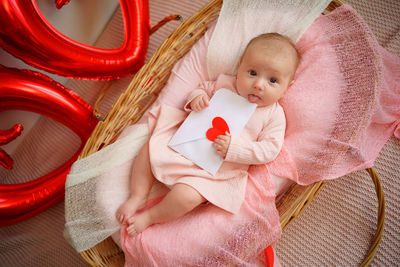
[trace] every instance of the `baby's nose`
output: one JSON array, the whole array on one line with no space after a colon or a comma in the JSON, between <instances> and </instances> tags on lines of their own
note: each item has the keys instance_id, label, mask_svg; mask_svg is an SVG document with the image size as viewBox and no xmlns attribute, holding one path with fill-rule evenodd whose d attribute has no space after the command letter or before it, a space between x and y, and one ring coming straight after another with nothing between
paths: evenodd
<instances>
[{"instance_id":1,"label":"baby's nose","mask_svg":"<svg viewBox=\"0 0 400 267\"><path fill-rule=\"evenodd\" d=\"M257 79L254 83L254 85L253 85L255 89L259 90L259 91L263 90L264 84L262 80L263 79Z\"/></svg>"}]
</instances>

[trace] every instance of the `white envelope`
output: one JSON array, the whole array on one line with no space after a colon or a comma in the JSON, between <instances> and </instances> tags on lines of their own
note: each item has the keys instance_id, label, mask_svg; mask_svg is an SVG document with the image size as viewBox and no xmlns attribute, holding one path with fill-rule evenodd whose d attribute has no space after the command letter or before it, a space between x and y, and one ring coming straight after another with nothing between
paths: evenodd
<instances>
[{"instance_id":1,"label":"white envelope","mask_svg":"<svg viewBox=\"0 0 400 267\"><path fill-rule=\"evenodd\" d=\"M170 141L168 145L174 150L213 175L215 175L222 164L224 160L217 153L210 140L207 139L206 134L207 130L212 127L212 120L216 117L222 117L228 124L231 136L238 136L241 132L255 110L258 104L251 103L243 97L227 89L219 89L211 99L208 107L199 112L192 111L182 124Z\"/></svg>"}]
</instances>

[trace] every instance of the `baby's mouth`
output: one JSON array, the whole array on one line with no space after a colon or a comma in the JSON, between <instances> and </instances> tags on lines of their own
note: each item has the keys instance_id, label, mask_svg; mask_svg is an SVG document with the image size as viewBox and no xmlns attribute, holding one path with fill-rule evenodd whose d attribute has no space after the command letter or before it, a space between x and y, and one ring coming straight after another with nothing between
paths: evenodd
<instances>
[{"instance_id":1,"label":"baby's mouth","mask_svg":"<svg viewBox=\"0 0 400 267\"><path fill-rule=\"evenodd\" d=\"M260 100L260 97L256 95L252 94L249 94L248 97L248 101L251 103L255 103Z\"/></svg>"}]
</instances>

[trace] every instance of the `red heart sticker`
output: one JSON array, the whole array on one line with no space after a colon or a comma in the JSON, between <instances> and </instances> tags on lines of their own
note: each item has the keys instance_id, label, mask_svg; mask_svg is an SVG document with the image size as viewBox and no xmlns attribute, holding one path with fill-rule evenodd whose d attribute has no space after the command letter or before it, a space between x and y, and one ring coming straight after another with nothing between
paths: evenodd
<instances>
[{"instance_id":1,"label":"red heart sticker","mask_svg":"<svg viewBox=\"0 0 400 267\"><path fill-rule=\"evenodd\" d=\"M230 133L229 127L225 120L223 118L219 117L216 117L212 120L212 124L213 128L209 128L206 133L206 135L207 139L213 142L217 136L226 134L226 132Z\"/></svg>"}]
</instances>

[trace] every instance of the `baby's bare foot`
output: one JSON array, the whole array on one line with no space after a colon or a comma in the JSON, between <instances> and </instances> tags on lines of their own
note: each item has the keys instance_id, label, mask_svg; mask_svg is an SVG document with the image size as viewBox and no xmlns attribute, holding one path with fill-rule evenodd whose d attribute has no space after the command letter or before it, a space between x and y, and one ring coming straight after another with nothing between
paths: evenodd
<instances>
[{"instance_id":1,"label":"baby's bare foot","mask_svg":"<svg viewBox=\"0 0 400 267\"><path fill-rule=\"evenodd\" d=\"M116 213L116 217L118 221L122 224L125 224L129 218L133 216L139 208L142 208L146 202L146 198L141 197L137 196L132 196L122 204L118 209Z\"/></svg>"},{"instance_id":2,"label":"baby's bare foot","mask_svg":"<svg viewBox=\"0 0 400 267\"><path fill-rule=\"evenodd\" d=\"M127 228L127 232L130 236L134 236L140 233L146 229L146 228L152 224L151 216L150 216L149 212L145 211L144 212L140 214L129 219L128 218L128 222L129 226Z\"/></svg>"}]
</instances>

